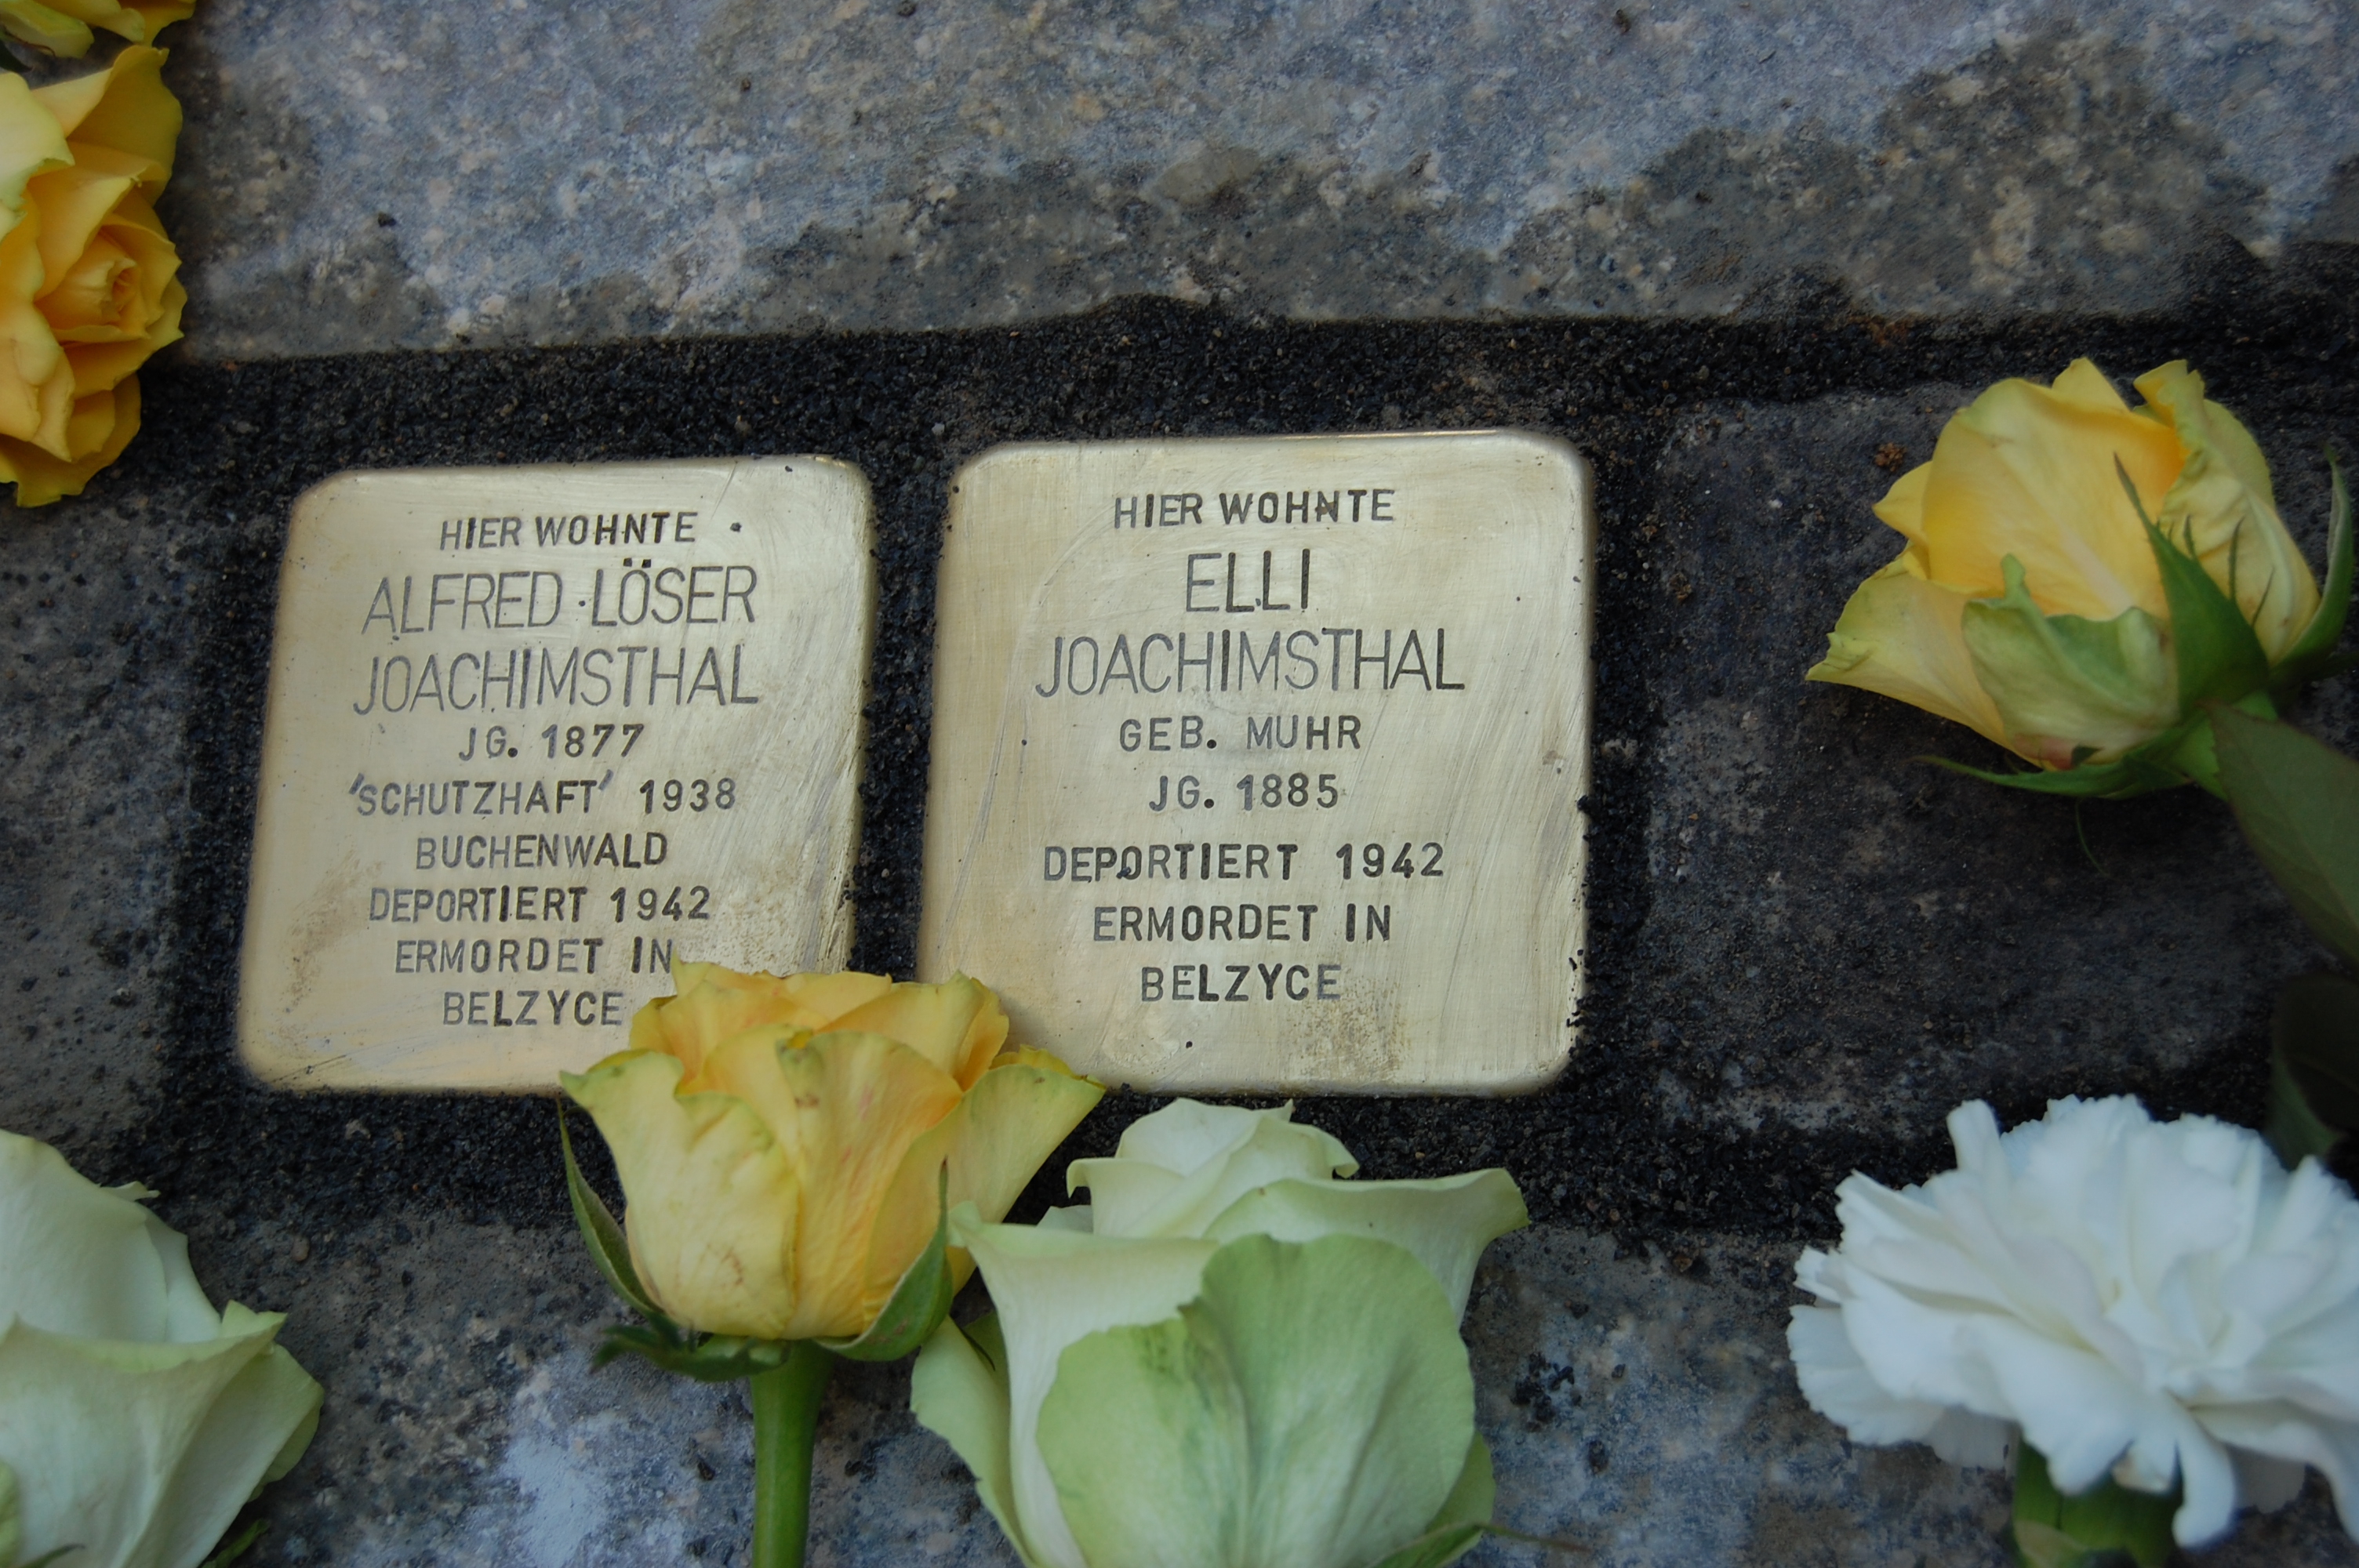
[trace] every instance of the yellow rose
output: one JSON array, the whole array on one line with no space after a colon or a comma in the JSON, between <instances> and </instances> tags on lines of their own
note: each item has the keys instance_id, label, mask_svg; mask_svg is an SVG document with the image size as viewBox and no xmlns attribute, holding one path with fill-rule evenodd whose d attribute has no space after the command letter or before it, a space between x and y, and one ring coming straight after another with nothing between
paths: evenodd
<instances>
[{"instance_id":1,"label":"yellow rose","mask_svg":"<svg viewBox=\"0 0 2359 1568\"><path fill-rule=\"evenodd\" d=\"M163 27L186 17L194 10L194 0L135 0L127 5L107 0L0 0L0 29L17 40L53 54L80 59L93 43L93 26L136 43L150 42Z\"/></svg>"},{"instance_id":2,"label":"yellow rose","mask_svg":"<svg viewBox=\"0 0 2359 1568\"><path fill-rule=\"evenodd\" d=\"M14 73L0 75L0 481L15 481L18 505L38 505L81 491L91 476L119 455L139 427L139 397L133 373L157 350L179 339L186 293L177 277L179 259L149 204L168 178L181 119L180 107L160 81L163 52L136 44L121 51L106 70L32 91Z\"/></svg>"},{"instance_id":3,"label":"yellow rose","mask_svg":"<svg viewBox=\"0 0 2359 1568\"><path fill-rule=\"evenodd\" d=\"M715 966L675 965L676 997L649 1003L634 1019L630 1047L561 1082L606 1138L624 1189L629 1260L648 1297L670 1318L708 1334L780 1341L842 1337L865 1332L938 1232L945 1167L950 1206L971 1202L990 1219L1003 1217L1038 1166L1098 1100L1103 1089L1042 1052L1004 1048L1009 1023L990 989L962 976L942 984L898 983L869 974L740 975ZM953 1250L952 1276L963 1283L973 1262Z\"/></svg>"},{"instance_id":4,"label":"yellow rose","mask_svg":"<svg viewBox=\"0 0 2359 1568\"><path fill-rule=\"evenodd\" d=\"M2065 793L2116 795L2211 776L2209 732L2199 702L2261 700L2308 676L2333 647L2349 592L2348 531L2338 498L2337 572L2325 596L2277 514L2267 464L2252 438L2180 361L2152 370L2135 383L2147 402L2133 409L2090 361L2078 360L2049 386L2014 378L1991 387L1945 426L1931 460L1900 478L1875 510L1908 542L1898 557L1854 592L1810 677L1883 693L1966 725L2044 769L2071 773L2005 778Z\"/></svg>"}]
</instances>

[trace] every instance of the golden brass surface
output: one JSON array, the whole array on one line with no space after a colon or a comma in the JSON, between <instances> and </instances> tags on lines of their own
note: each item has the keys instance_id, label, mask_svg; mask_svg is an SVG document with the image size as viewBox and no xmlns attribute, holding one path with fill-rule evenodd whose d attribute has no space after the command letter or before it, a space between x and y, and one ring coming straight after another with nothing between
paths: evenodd
<instances>
[{"instance_id":1,"label":"golden brass surface","mask_svg":"<svg viewBox=\"0 0 2359 1568\"><path fill-rule=\"evenodd\" d=\"M239 1049L257 1077L282 1088L539 1089L624 1046L637 1006L670 990L669 956L776 971L842 966L852 935L845 888L856 834L861 725L875 601L870 496L859 470L831 460L800 458L348 473L317 485L296 503L282 570L242 960Z\"/></svg>"},{"instance_id":2,"label":"golden brass surface","mask_svg":"<svg viewBox=\"0 0 2359 1568\"><path fill-rule=\"evenodd\" d=\"M1485 433L1010 446L976 458L956 480L940 571L919 975L935 979L961 968L999 989L1022 1038L1109 1082L1169 1090L1504 1092L1539 1087L1562 1069L1573 1039L1583 937L1582 798L1589 773L1593 515L1588 467L1563 443L1533 435Z\"/></svg>"}]
</instances>

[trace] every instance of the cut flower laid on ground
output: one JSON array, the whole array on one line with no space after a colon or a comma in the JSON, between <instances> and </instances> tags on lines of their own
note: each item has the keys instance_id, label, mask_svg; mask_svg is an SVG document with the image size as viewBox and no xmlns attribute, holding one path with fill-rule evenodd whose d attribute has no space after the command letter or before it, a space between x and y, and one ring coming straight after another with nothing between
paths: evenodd
<instances>
[{"instance_id":1,"label":"cut flower laid on ground","mask_svg":"<svg viewBox=\"0 0 2359 1568\"><path fill-rule=\"evenodd\" d=\"M1283 1563L1294 1568L1437 1567L1470 1548L1488 1526L1493 1490L1488 1451L1473 1430L1473 1385L1458 1328L1478 1258L1492 1239L1527 1223L1523 1201L1504 1170L1417 1181L1348 1181L1357 1162L1332 1136L1290 1121L1290 1109L1255 1111L1182 1100L1130 1124L1114 1158L1073 1162L1067 1186L1090 1189L1088 1206L1053 1211L1038 1226L992 1225L969 1209L953 1225L977 1260L996 1311L965 1328L945 1322L923 1349L912 1378L912 1409L965 1459L985 1504L1029 1568L1228 1568Z\"/></svg>"},{"instance_id":2,"label":"cut flower laid on ground","mask_svg":"<svg viewBox=\"0 0 2359 1568\"><path fill-rule=\"evenodd\" d=\"M2328 581L2322 590L2278 514L2267 463L2252 437L2182 362L2169 362L2136 379L2146 403L2133 409L2092 362L2078 359L2049 387L2015 378L1991 387L1945 426L1931 460L1902 476L1875 510L1907 543L1901 554L1854 592L1809 678L1875 690L1968 726L2038 766L2038 772L1977 776L2059 794L2120 796L2192 781L2217 788L2206 702L2245 703L2263 711L2327 665L2343 625L2351 588L2351 537L2340 476Z\"/></svg>"},{"instance_id":3,"label":"cut flower laid on ground","mask_svg":"<svg viewBox=\"0 0 2359 1568\"><path fill-rule=\"evenodd\" d=\"M1821 1304L1793 1308L1789 1344L1804 1395L1861 1444L1929 1443L1955 1464L2001 1465L2020 1433L2067 1496L2112 1483L2166 1515L2180 1544L2201 1545L2226 1532L2240 1504L2274 1509L2293 1498L2309 1465L2331 1482L2347 1527L2359 1522L2359 1200L2313 1160L2288 1173L2257 1133L2200 1116L2157 1124L2133 1098L2054 1101L2044 1118L2002 1134L1988 1106L1970 1101L1949 1118L1959 1167L1899 1192L1856 1174L1839 1188L1840 1248L1803 1253L1796 1277Z\"/></svg>"},{"instance_id":4,"label":"cut flower laid on ground","mask_svg":"<svg viewBox=\"0 0 2359 1568\"><path fill-rule=\"evenodd\" d=\"M179 104L162 82L163 51L136 44L120 51L106 70L37 89L14 72L0 73L0 482L14 481L18 506L38 505L80 492L94 473L118 457L138 428L141 405L135 373L159 349L179 339L186 293L178 277L179 257L150 205L170 177L182 117Z\"/></svg>"},{"instance_id":5,"label":"cut flower laid on ground","mask_svg":"<svg viewBox=\"0 0 2359 1568\"><path fill-rule=\"evenodd\" d=\"M284 1317L232 1304L216 1311L189 1265L187 1241L142 1206L154 1195L135 1184L103 1190L79 1174L51 1148L32 1139L0 1131L0 1564L59 1561L61 1568L196 1568L261 1486L286 1474L305 1452L318 1422L322 1390L275 1340Z\"/></svg>"},{"instance_id":6,"label":"cut flower laid on ground","mask_svg":"<svg viewBox=\"0 0 2359 1568\"><path fill-rule=\"evenodd\" d=\"M902 983L860 972L772 976L684 962L674 965L675 996L648 1003L634 1017L630 1047L561 1082L568 1096L591 1113L613 1154L627 1206L620 1227L567 1156L568 1185L582 1236L606 1279L648 1325L612 1329L602 1358L628 1352L701 1380L748 1379L756 1437L756 1568L799 1564L805 1549L811 1447L819 1403L835 1356L887 1361L913 1351L940 1323L973 1262L949 1235L951 1206L995 1218L1006 1213L1039 1165L1098 1101L1103 1089L1044 1053L1006 1045L1009 1023L993 991L963 975L940 984Z\"/></svg>"}]
</instances>

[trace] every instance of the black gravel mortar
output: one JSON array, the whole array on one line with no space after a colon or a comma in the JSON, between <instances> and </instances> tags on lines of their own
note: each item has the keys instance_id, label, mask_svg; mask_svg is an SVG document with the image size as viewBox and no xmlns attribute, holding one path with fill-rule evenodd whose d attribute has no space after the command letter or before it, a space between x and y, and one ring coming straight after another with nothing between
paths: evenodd
<instances>
[{"instance_id":1,"label":"black gravel mortar","mask_svg":"<svg viewBox=\"0 0 2359 1568\"><path fill-rule=\"evenodd\" d=\"M651 341L602 348L391 354L240 365L161 361L146 372L147 430L105 487L205 474L212 588L191 610L204 628L197 688L210 697L187 718L197 830L181 848L168 948L179 957L162 1095L100 1162L108 1180L134 1174L177 1195L240 1194L254 1212L299 1209L309 1228L342 1227L389 1206L563 1227L554 1109L546 1099L286 1095L262 1090L235 1065L231 1039L271 620L288 505L302 489L342 469L826 452L861 466L875 491L880 589L859 865L857 967L907 975L912 967L929 722L934 574L948 481L959 463L999 441L1509 426L1561 434L1594 463L1601 507L1596 734L1641 737L1637 750L1599 757L1590 802L1592 929L1582 1049L1558 1086L1515 1100L1325 1098L1299 1112L1340 1134L1377 1177L1506 1164L1535 1210L1645 1244L1708 1229L1796 1239L1832 1233L1831 1185L1854 1168L1910 1181L1950 1163L1938 1116L1905 1139L1834 1129L1746 1138L1658 1113L1661 1065L1636 985L1650 903L1645 738L1661 730L1663 697L1700 639L1721 660L1746 657L1745 621L1672 633L1641 534L1660 513L1667 438L1704 406L1775 405L2053 372L2084 352L2117 373L2188 356L2252 426L2359 435L2359 260L2324 250L2261 269L2230 254L2196 306L2172 318L1962 324L1872 319L1829 295L1798 321L1698 323L1288 324L1151 301L1014 330ZM2008 1116L2034 1113L2049 1093L2134 1087L2159 1111L2201 1108L2250 1123L2260 1117L2267 997L2249 1029L2190 1070L2101 1077L2070 1071L1984 1089ZM1990 763L1991 749L1886 702L1844 708L1872 765L1898 771L1929 748ZM1117 1092L1086 1122L1017 1212L1058 1199L1064 1157L1108 1151L1121 1124L1160 1101ZM2120 809L2120 834L2164 842L2217 806L2187 790ZM1843 979L1838 968L1778 981L1778 1007L1809 1015ZM1708 998L1713 974L1680 981Z\"/></svg>"}]
</instances>

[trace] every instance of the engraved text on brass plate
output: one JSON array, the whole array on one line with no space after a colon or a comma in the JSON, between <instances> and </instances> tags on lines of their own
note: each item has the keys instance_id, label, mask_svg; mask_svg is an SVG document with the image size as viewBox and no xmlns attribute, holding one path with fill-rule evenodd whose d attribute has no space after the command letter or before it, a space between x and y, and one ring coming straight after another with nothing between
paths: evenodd
<instances>
[{"instance_id":1,"label":"engraved text on brass plate","mask_svg":"<svg viewBox=\"0 0 2359 1568\"><path fill-rule=\"evenodd\" d=\"M310 490L296 506L282 575L244 946L238 1035L247 1065L281 1087L540 1088L625 1045L633 1011L669 989L673 956L769 970L840 967L849 949L845 886L856 823L859 730L873 605L869 495L855 469L799 458L347 474Z\"/></svg>"},{"instance_id":2,"label":"engraved text on brass plate","mask_svg":"<svg viewBox=\"0 0 2359 1568\"><path fill-rule=\"evenodd\" d=\"M1506 1091L1545 1083L1570 1050L1582 945L1581 799L1588 773L1591 515L1587 467L1559 441L1511 433L1019 446L984 454L959 476L940 575L920 974L963 968L1000 989L1022 1037L1109 1081L1168 1089Z\"/></svg>"}]
</instances>

